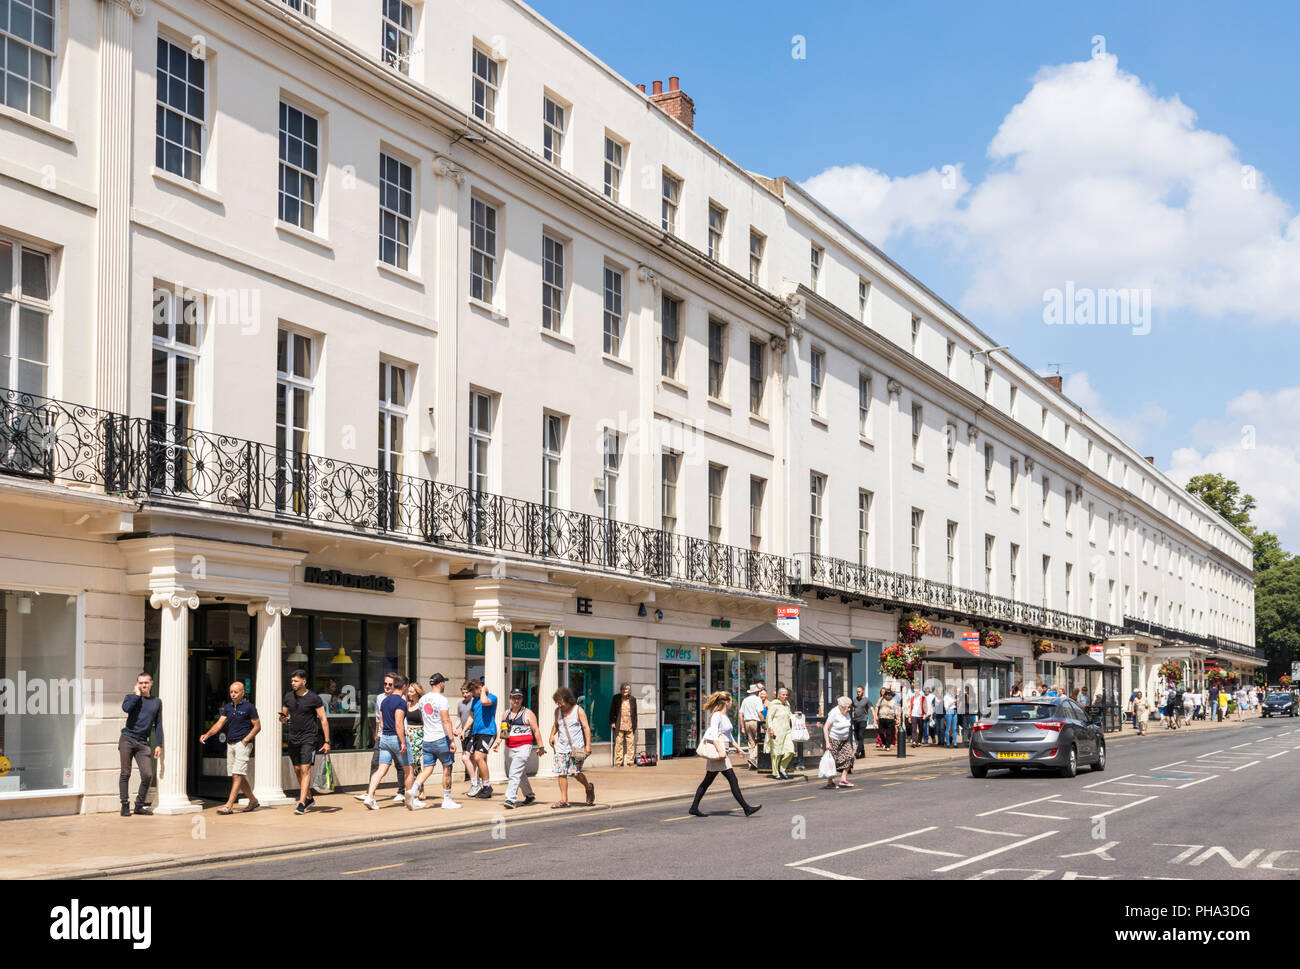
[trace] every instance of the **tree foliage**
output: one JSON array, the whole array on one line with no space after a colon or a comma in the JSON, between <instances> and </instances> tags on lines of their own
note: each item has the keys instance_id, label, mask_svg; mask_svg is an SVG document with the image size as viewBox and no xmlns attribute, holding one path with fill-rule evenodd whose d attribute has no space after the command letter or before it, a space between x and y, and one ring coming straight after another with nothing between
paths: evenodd
<instances>
[{"instance_id":1,"label":"tree foliage","mask_svg":"<svg viewBox=\"0 0 1300 969\"><path fill-rule=\"evenodd\" d=\"M1270 678L1274 680L1283 673L1290 673L1291 663L1300 659L1300 557L1290 556L1257 576L1255 601L1256 605L1256 645L1264 648L1268 659Z\"/></svg>"},{"instance_id":2,"label":"tree foliage","mask_svg":"<svg viewBox=\"0 0 1300 969\"><path fill-rule=\"evenodd\" d=\"M1192 477L1185 488L1188 492L1198 497L1230 523L1246 534L1253 536L1254 530L1250 522L1250 512L1256 508L1256 501L1251 494L1242 494L1239 484L1219 473L1207 473Z\"/></svg>"}]
</instances>

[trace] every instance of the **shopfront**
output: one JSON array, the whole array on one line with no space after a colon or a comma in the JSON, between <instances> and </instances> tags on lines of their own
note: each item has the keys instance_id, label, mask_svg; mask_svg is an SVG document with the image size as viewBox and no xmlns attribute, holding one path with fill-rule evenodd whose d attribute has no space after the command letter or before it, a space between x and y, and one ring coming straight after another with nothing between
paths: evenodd
<instances>
[{"instance_id":1,"label":"shopfront","mask_svg":"<svg viewBox=\"0 0 1300 969\"><path fill-rule=\"evenodd\" d=\"M87 705L96 706L104 701L81 679L82 599L77 596L32 590L0 589L0 797L74 794L81 785L83 715Z\"/></svg>"},{"instance_id":2,"label":"shopfront","mask_svg":"<svg viewBox=\"0 0 1300 969\"><path fill-rule=\"evenodd\" d=\"M693 753L699 742L700 709L702 680L701 667L701 647L660 643L658 652L660 712L659 724L661 757L670 757Z\"/></svg>"},{"instance_id":3,"label":"shopfront","mask_svg":"<svg viewBox=\"0 0 1300 969\"><path fill-rule=\"evenodd\" d=\"M720 648L708 648L708 693L723 691L730 693L737 708L746 695L750 686L759 682L767 683L768 669L766 654L760 651L731 650Z\"/></svg>"}]
</instances>

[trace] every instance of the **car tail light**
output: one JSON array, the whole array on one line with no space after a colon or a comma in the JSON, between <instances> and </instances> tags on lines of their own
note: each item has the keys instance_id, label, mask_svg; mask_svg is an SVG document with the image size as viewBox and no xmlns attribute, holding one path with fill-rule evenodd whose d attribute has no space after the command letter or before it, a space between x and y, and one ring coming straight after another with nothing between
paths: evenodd
<instances>
[{"instance_id":1,"label":"car tail light","mask_svg":"<svg viewBox=\"0 0 1300 969\"><path fill-rule=\"evenodd\" d=\"M991 728L994 724L986 723L977 723L972 726L972 733L980 732Z\"/></svg>"},{"instance_id":2,"label":"car tail light","mask_svg":"<svg viewBox=\"0 0 1300 969\"><path fill-rule=\"evenodd\" d=\"M1041 721L1034 724L1040 730L1056 732L1060 732L1064 725L1064 721L1057 721Z\"/></svg>"},{"instance_id":3,"label":"car tail light","mask_svg":"<svg viewBox=\"0 0 1300 969\"><path fill-rule=\"evenodd\" d=\"M1059 748L1053 748L1044 756L1049 759L1056 756Z\"/></svg>"}]
</instances>

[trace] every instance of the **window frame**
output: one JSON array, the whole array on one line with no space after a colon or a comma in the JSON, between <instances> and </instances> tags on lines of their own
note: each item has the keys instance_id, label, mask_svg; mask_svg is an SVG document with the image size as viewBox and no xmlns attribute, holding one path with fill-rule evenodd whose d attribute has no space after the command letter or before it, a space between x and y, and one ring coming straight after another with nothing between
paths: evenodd
<instances>
[{"instance_id":1,"label":"window frame","mask_svg":"<svg viewBox=\"0 0 1300 969\"><path fill-rule=\"evenodd\" d=\"M761 277L765 252L767 237L751 226L749 236L749 281L755 285L761 285Z\"/></svg>"},{"instance_id":2,"label":"window frame","mask_svg":"<svg viewBox=\"0 0 1300 969\"><path fill-rule=\"evenodd\" d=\"M664 166L661 170L661 227L663 231L678 235L678 216L684 184L684 180Z\"/></svg>"},{"instance_id":3,"label":"window frame","mask_svg":"<svg viewBox=\"0 0 1300 969\"><path fill-rule=\"evenodd\" d=\"M827 476L810 470L809 489L810 504L809 509L809 555L822 556L822 526L824 522L824 504Z\"/></svg>"},{"instance_id":4,"label":"window frame","mask_svg":"<svg viewBox=\"0 0 1300 969\"><path fill-rule=\"evenodd\" d=\"M210 67L207 58L197 58L183 45L160 33L157 37L158 56L161 60L164 47L167 52L167 66L155 65L155 168L196 184L203 183L209 136L207 119ZM184 108L178 108L164 97L160 75L165 75L169 94L173 82L178 83L184 88L186 95ZM179 142L170 138L166 131L166 119L170 114L178 117L183 138ZM172 72L172 50L178 51L185 60L186 76L181 78ZM172 168L169 163L168 145L180 152L179 170ZM191 88L196 88L200 102L198 115L191 112ZM191 125L197 133L197 148L186 146ZM196 64L202 78L197 85L191 82L191 74ZM190 174L187 163L193 157L195 170Z\"/></svg>"},{"instance_id":5,"label":"window frame","mask_svg":"<svg viewBox=\"0 0 1300 969\"><path fill-rule=\"evenodd\" d=\"M48 124L53 116L55 97L54 91L58 77L58 49L60 45L58 11L61 5L57 0L52 0L49 13L38 10L32 0L22 0L23 5L31 11L31 37L22 37L13 30L12 16L4 29L0 29L0 46L7 41L22 48L27 64L26 75L20 75L7 66L12 62L6 57L5 67L0 67L0 104L19 114L37 119ZM25 105L20 107L7 101L7 76L21 77L25 98ZM37 41L37 17L49 19L50 47L44 47ZM34 66L38 58L45 64L49 82L48 86L34 80ZM32 89L45 91L44 113L32 110Z\"/></svg>"},{"instance_id":6,"label":"window frame","mask_svg":"<svg viewBox=\"0 0 1300 969\"><path fill-rule=\"evenodd\" d=\"M767 366L767 343L751 336L749 343L749 409L751 415L762 416L766 398Z\"/></svg>"},{"instance_id":7,"label":"window frame","mask_svg":"<svg viewBox=\"0 0 1300 969\"><path fill-rule=\"evenodd\" d=\"M417 14L416 5L405 0L381 0L380 9L381 43L380 48L382 62L408 77L410 73L410 61L415 49L416 21ZM394 6L398 11L409 15L409 25L404 25L390 16L390 10ZM390 38L396 41L395 48L390 46Z\"/></svg>"},{"instance_id":8,"label":"window frame","mask_svg":"<svg viewBox=\"0 0 1300 969\"><path fill-rule=\"evenodd\" d=\"M685 306L685 301L664 291L661 295L660 313L661 367L660 375L675 381L680 361L682 322ZM671 304L672 312L668 312ZM670 320L672 332L670 336Z\"/></svg>"},{"instance_id":9,"label":"window frame","mask_svg":"<svg viewBox=\"0 0 1300 969\"><path fill-rule=\"evenodd\" d=\"M726 399L726 386L728 351L728 326L726 322L710 316L708 320L707 348L708 358L708 398L721 401Z\"/></svg>"},{"instance_id":10,"label":"window frame","mask_svg":"<svg viewBox=\"0 0 1300 969\"><path fill-rule=\"evenodd\" d=\"M725 253L725 237L727 218L727 210L711 199L708 206L707 248L706 253L711 260L718 262L724 261Z\"/></svg>"},{"instance_id":11,"label":"window frame","mask_svg":"<svg viewBox=\"0 0 1300 969\"><path fill-rule=\"evenodd\" d=\"M542 288L540 312L542 329L552 333L560 334L564 333L564 320L568 302L567 295L568 291L566 241L544 227L542 233L541 278Z\"/></svg>"},{"instance_id":12,"label":"window frame","mask_svg":"<svg viewBox=\"0 0 1300 969\"><path fill-rule=\"evenodd\" d=\"M323 235L317 228L318 219L323 213L323 149L325 122L314 110L287 99L282 95L279 100L280 121L278 129L281 145L278 155L279 182L278 187L278 218L280 222L316 235ZM292 160L291 139L301 142L303 164L295 164ZM298 193L292 196L287 194L287 176L291 172L298 180ZM301 116L301 135L294 135L290 129L294 112ZM307 147L315 150L315 165L312 170L305 167ZM289 219L287 202L291 198L298 210L298 219ZM308 142L308 120L315 125L315 142ZM304 183L312 187L311 200L307 200L301 191Z\"/></svg>"},{"instance_id":13,"label":"window frame","mask_svg":"<svg viewBox=\"0 0 1300 969\"><path fill-rule=\"evenodd\" d=\"M379 239L380 249L379 258L382 263L404 271L410 271L410 257L414 242L415 194L415 167L396 155L381 149L380 156L379 201L380 222ZM385 244L388 238L385 234L385 216L391 217L394 228L399 231L391 238L394 260L385 259ZM405 213L389 204L395 191L398 204L405 200L407 208ZM393 182L389 177L391 166L396 166L397 183ZM400 238L400 229L405 226L405 242ZM407 187L402 187L401 178L405 174Z\"/></svg>"},{"instance_id":14,"label":"window frame","mask_svg":"<svg viewBox=\"0 0 1300 969\"><path fill-rule=\"evenodd\" d=\"M622 359L624 349L626 345L625 333L626 315L626 273L620 268L606 262L603 266L602 283L602 319L603 353L614 358ZM610 286L615 279L618 284Z\"/></svg>"},{"instance_id":15,"label":"window frame","mask_svg":"<svg viewBox=\"0 0 1300 969\"><path fill-rule=\"evenodd\" d=\"M472 45L471 66L471 84L470 113L489 127L497 127L496 120L501 88L502 63L481 45L476 43ZM484 72L480 73L481 64L484 68Z\"/></svg>"},{"instance_id":16,"label":"window frame","mask_svg":"<svg viewBox=\"0 0 1300 969\"><path fill-rule=\"evenodd\" d=\"M603 188L605 196L616 203L622 203L622 189L628 148L627 144L606 131L604 142L603 173ZM617 160L611 158L611 146L616 149Z\"/></svg>"},{"instance_id":17,"label":"window frame","mask_svg":"<svg viewBox=\"0 0 1300 969\"><path fill-rule=\"evenodd\" d=\"M542 156L544 160L558 168L562 168L570 118L571 105L548 91L543 93L543 109Z\"/></svg>"},{"instance_id":18,"label":"window frame","mask_svg":"<svg viewBox=\"0 0 1300 969\"><path fill-rule=\"evenodd\" d=\"M470 195L469 246L470 297L488 305L494 305L499 274L498 269L498 260L500 225L500 209L495 203L476 195ZM483 218L478 218L480 212Z\"/></svg>"},{"instance_id":19,"label":"window frame","mask_svg":"<svg viewBox=\"0 0 1300 969\"><path fill-rule=\"evenodd\" d=\"M0 293L0 304L9 304L3 310L7 315L6 328L9 334L9 346L0 346L0 357L8 365L0 369L0 385L22 393L30 393L42 397L49 396L50 389L52 334L51 323L54 311L54 286L56 279L55 254L49 249L9 236L0 236L0 246L10 246L11 271L10 288ZM30 320L33 315L41 320L41 343L44 359L39 361L22 354L22 331L24 310ZM45 298L30 295L23 283L23 258L28 253L43 260ZM40 368L41 387L38 392L22 385L23 363Z\"/></svg>"},{"instance_id":20,"label":"window frame","mask_svg":"<svg viewBox=\"0 0 1300 969\"><path fill-rule=\"evenodd\" d=\"M825 378L826 352L813 346L810 350L810 403L811 413L815 416L823 417L823 394Z\"/></svg>"}]
</instances>

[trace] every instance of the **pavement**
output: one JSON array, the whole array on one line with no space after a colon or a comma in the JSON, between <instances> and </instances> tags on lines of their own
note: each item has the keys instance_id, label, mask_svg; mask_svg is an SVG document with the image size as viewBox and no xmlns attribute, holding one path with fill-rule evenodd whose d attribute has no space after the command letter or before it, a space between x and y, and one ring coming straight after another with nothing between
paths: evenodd
<instances>
[{"instance_id":1,"label":"pavement","mask_svg":"<svg viewBox=\"0 0 1300 969\"><path fill-rule=\"evenodd\" d=\"M111 814L0 821L0 877L11 879L97 878L192 870L198 866L239 867L240 863L289 855L309 857L350 846L386 850L381 843L475 832L501 831L523 823L604 823L592 817L691 798L702 774L696 758L675 758L651 768L594 767L587 773L597 788L595 807L576 806L583 799L580 786L569 784L574 807L559 811L549 809L558 792L554 779L536 780L537 803L511 811L504 810L500 783L490 801L465 799L466 784L457 780L453 796L465 806L460 811L446 812L434 807L412 812L391 801L395 788L390 780L380 787L380 811L369 811L348 792L317 796L316 806L304 816L294 816L291 807L264 807L249 815L217 816L217 803L207 803L201 814L124 818ZM906 759L870 748L854 769L855 780L877 779L883 796L894 790L886 775L901 772L913 778L966 775L966 750L909 746ZM1248 717L1244 722L1200 723L1175 732L1153 722L1145 739L1128 729L1108 737L1109 744L1154 749L1168 742L1233 731L1264 723L1292 723ZM737 773L747 798L813 799L823 786L816 776L816 761L809 761L807 772L788 782L741 769ZM721 779L712 787L708 804L729 793Z\"/></svg>"}]
</instances>

